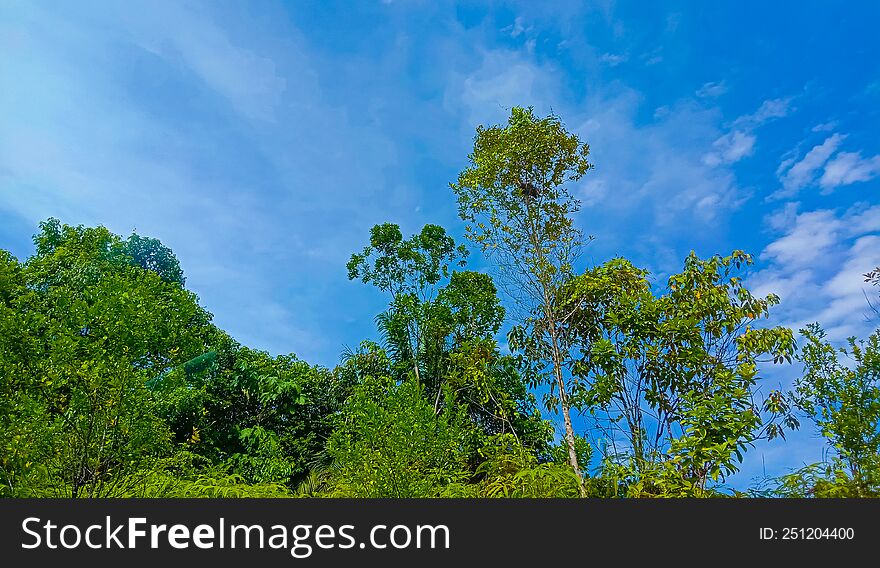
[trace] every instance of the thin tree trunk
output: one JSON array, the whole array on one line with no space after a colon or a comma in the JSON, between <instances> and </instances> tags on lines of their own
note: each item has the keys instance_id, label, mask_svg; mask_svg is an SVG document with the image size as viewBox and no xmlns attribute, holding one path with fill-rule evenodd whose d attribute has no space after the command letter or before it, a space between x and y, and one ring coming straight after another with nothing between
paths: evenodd
<instances>
[{"instance_id":1,"label":"thin tree trunk","mask_svg":"<svg viewBox=\"0 0 880 568\"><path fill-rule=\"evenodd\" d=\"M575 436L570 414L567 391L562 373L562 362L557 338L555 328L555 322L551 322L550 330L552 346L552 359L555 377L559 391L560 405L563 416L565 431L565 436L568 448L570 464L578 480L579 493L581 497L585 497L586 493L580 468L577 457L577 453L575 443Z\"/></svg>"},{"instance_id":2,"label":"thin tree trunk","mask_svg":"<svg viewBox=\"0 0 880 568\"><path fill-rule=\"evenodd\" d=\"M437 386L437 393L435 398L434 409L435 414L439 414L439 409L440 399L442 388L442 383L438 383Z\"/></svg>"},{"instance_id":3,"label":"thin tree trunk","mask_svg":"<svg viewBox=\"0 0 880 568\"><path fill-rule=\"evenodd\" d=\"M541 285L543 297L543 319L547 325L551 340L552 363L560 399L560 406L563 416L566 443L568 447L570 464L578 480L579 495L585 497L586 493L580 468L578 463L574 431L570 415L570 409L567 391L562 371L562 356L557 334L557 321L551 297L550 283L541 274L536 274ZM529 240L533 248L538 266L543 265L545 256L539 237L539 232L534 211L535 204L526 196L526 204Z\"/></svg>"}]
</instances>

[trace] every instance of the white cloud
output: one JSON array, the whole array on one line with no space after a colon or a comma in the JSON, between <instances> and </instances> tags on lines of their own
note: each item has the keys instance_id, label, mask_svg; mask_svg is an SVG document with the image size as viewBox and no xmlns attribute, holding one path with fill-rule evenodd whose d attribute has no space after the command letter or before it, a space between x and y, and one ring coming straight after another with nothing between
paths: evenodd
<instances>
[{"instance_id":1,"label":"white cloud","mask_svg":"<svg viewBox=\"0 0 880 568\"><path fill-rule=\"evenodd\" d=\"M753 113L738 117L733 123L734 127L747 128L754 128L762 125L773 119L786 117L794 110L790 103L794 100L790 97L765 100L757 110Z\"/></svg>"},{"instance_id":2,"label":"white cloud","mask_svg":"<svg viewBox=\"0 0 880 568\"><path fill-rule=\"evenodd\" d=\"M775 311L774 322L797 330L809 323L817 321L824 326L833 340L838 341L850 335L862 336L875 327L877 323L868 321L870 309L865 296L876 291L864 282L863 273L880 264L880 205L869 207L863 205L841 214L833 210L818 210L792 215L793 209L787 205L786 209L767 219L770 225L784 233L766 246L759 257L767 266L749 278L749 285L758 294L777 293L782 301Z\"/></svg>"},{"instance_id":3,"label":"white cloud","mask_svg":"<svg viewBox=\"0 0 880 568\"><path fill-rule=\"evenodd\" d=\"M270 121L275 119L276 111L287 88L287 80L281 74L272 57L236 43L227 31L215 22L208 11L196 5L156 2L147 10L109 10L125 26L129 41L173 63L181 61L202 79L204 83L224 97L241 113L249 119Z\"/></svg>"},{"instance_id":4,"label":"white cloud","mask_svg":"<svg viewBox=\"0 0 880 568\"><path fill-rule=\"evenodd\" d=\"M695 93L699 98L713 98L718 97L726 93L728 90L726 83L723 79L722 81L712 82L708 82L702 85Z\"/></svg>"},{"instance_id":5,"label":"white cloud","mask_svg":"<svg viewBox=\"0 0 880 568\"><path fill-rule=\"evenodd\" d=\"M828 121L830 122L821 123L814 126L811 130L813 132L828 132L834 130L838 125L838 121Z\"/></svg>"},{"instance_id":6,"label":"white cloud","mask_svg":"<svg viewBox=\"0 0 880 568\"><path fill-rule=\"evenodd\" d=\"M720 137L713 142L713 151L708 153L704 157L704 161L707 165L714 166L721 164L729 164L734 163L752 154L756 139L756 135L741 131L732 131Z\"/></svg>"},{"instance_id":7,"label":"white cloud","mask_svg":"<svg viewBox=\"0 0 880 568\"><path fill-rule=\"evenodd\" d=\"M871 232L880 231L880 206L868 208L860 213L856 213L849 215L846 219L846 235L860 235Z\"/></svg>"},{"instance_id":8,"label":"white cloud","mask_svg":"<svg viewBox=\"0 0 880 568\"><path fill-rule=\"evenodd\" d=\"M777 171L777 175L783 187L769 196L770 200L794 196L805 187L817 183L822 189L822 194L827 194L837 187L872 180L880 175L880 154L865 159L860 152L837 152L848 135L836 133L826 138L821 144L813 146L799 162L794 154L783 159ZM814 127L812 131L822 131L822 128Z\"/></svg>"},{"instance_id":9,"label":"white cloud","mask_svg":"<svg viewBox=\"0 0 880 568\"><path fill-rule=\"evenodd\" d=\"M541 114L548 111L555 97L557 78L554 70L534 63L531 57L519 52L504 50L487 50L482 53L478 67L465 74L455 71L448 79L443 104L449 113L464 113L463 129L470 131L478 124L495 123L506 119L511 107L533 105Z\"/></svg>"},{"instance_id":10,"label":"white cloud","mask_svg":"<svg viewBox=\"0 0 880 568\"><path fill-rule=\"evenodd\" d=\"M800 214L795 217L793 226L788 228L787 234L767 245L761 255L762 259L772 261L790 268L797 268L809 266L817 259L827 254L830 247L837 244L842 223L831 210L820 210Z\"/></svg>"},{"instance_id":11,"label":"white cloud","mask_svg":"<svg viewBox=\"0 0 880 568\"><path fill-rule=\"evenodd\" d=\"M866 326L866 319L870 316L866 298L869 286L865 284L863 274L880 263L880 235L870 234L858 238L847 251L844 260L837 273L821 288L827 300L826 306L815 315L815 320L825 325L830 337L842 338L854 335L861 335Z\"/></svg>"},{"instance_id":12,"label":"white cloud","mask_svg":"<svg viewBox=\"0 0 880 568\"><path fill-rule=\"evenodd\" d=\"M729 165L753 154L757 138L753 131L772 119L785 116L792 110L790 106L791 98L765 100L755 112L740 116L732 122L732 129L712 142L712 149L703 156L704 163L710 166ZM700 98L715 97L726 91L726 87L723 81L718 83L705 83L696 94Z\"/></svg>"},{"instance_id":13,"label":"white cloud","mask_svg":"<svg viewBox=\"0 0 880 568\"><path fill-rule=\"evenodd\" d=\"M804 187L813 182L818 172L847 137L837 133L825 139L821 144L813 147L800 161L790 158L784 161L776 172L782 184L782 189L771 195L772 198L778 198L789 197L796 194Z\"/></svg>"},{"instance_id":14,"label":"white cloud","mask_svg":"<svg viewBox=\"0 0 880 568\"><path fill-rule=\"evenodd\" d=\"M854 183L868 181L880 175L880 155L876 155L870 158L863 158L860 152L840 152L825 165L824 173L818 183L823 189L823 193L827 193L837 187Z\"/></svg>"},{"instance_id":15,"label":"white cloud","mask_svg":"<svg viewBox=\"0 0 880 568\"><path fill-rule=\"evenodd\" d=\"M591 179L601 181L603 191L592 193L593 199L583 201L587 205L601 205L607 213L625 218L649 214L654 218L637 222L656 224L657 230L672 231L683 229L693 222L706 223L717 219L728 211L739 207L749 194L737 186L735 178L725 163L706 163L705 152L720 136L718 125L720 116L716 109L705 109L689 101L682 101L655 113L653 123L639 124L636 118L641 100L640 94L631 89L597 96L585 104L586 116L577 131L590 145L596 169L588 174ZM723 148L726 158L732 158L742 151L742 141L737 139L736 144ZM610 228L601 236L606 239L618 231Z\"/></svg>"},{"instance_id":16,"label":"white cloud","mask_svg":"<svg viewBox=\"0 0 880 568\"><path fill-rule=\"evenodd\" d=\"M615 67L620 64L625 62L628 60L628 56L625 54L621 54L605 53L599 58L602 62L607 64L611 67Z\"/></svg>"},{"instance_id":17,"label":"white cloud","mask_svg":"<svg viewBox=\"0 0 880 568\"><path fill-rule=\"evenodd\" d=\"M521 35L530 31L532 28L531 26L527 27L524 24L524 18L521 16L517 16L514 21L514 23L506 27L501 30L503 32L509 33L512 38L516 38Z\"/></svg>"},{"instance_id":18,"label":"white cloud","mask_svg":"<svg viewBox=\"0 0 880 568\"><path fill-rule=\"evenodd\" d=\"M662 62L664 58L662 54L663 49L659 47L649 52L644 53L639 57L644 61L645 65L650 66L655 65Z\"/></svg>"},{"instance_id":19,"label":"white cloud","mask_svg":"<svg viewBox=\"0 0 880 568\"><path fill-rule=\"evenodd\" d=\"M795 224L800 204L799 202L789 202L784 205L782 209L776 211L770 214L765 217L765 223L774 231L780 232Z\"/></svg>"},{"instance_id":20,"label":"white cloud","mask_svg":"<svg viewBox=\"0 0 880 568\"><path fill-rule=\"evenodd\" d=\"M584 207L591 207L599 203L608 196L608 185L606 179L589 178L583 185L581 189L578 193L578 197Z\"/></svg>"}]
</instances>

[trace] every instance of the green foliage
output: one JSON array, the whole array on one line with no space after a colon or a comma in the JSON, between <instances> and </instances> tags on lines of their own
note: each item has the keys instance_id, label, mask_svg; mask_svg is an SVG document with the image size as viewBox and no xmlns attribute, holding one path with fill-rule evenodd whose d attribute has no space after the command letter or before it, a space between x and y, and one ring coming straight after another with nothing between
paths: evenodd
<instances>
[{"instance_id":1,"label":"green foliage","mask_svg":"<svg viewBox=\"0 0 880 568\"><path fill-rule=\"evenodd\" d=\"M145 270L149 270L158 274L163 281L179 284L182 288L185 283L185 277L177 259L169 248L164 246L159 240L147 237L142 237L136 234L132 234L118 246L119 251L128 258L130 263L140 267Z\"/></svg>"},{"instance_id":2,"label":"green foliage","mask_svg":"<svg viewBox=\"0 0 880 568\"><path fill-rule=\"evenodd\" d=\"M565 463L540 463L532 452L527 451L511 434L502 434L488 438L480 451L483 461L475 471L479 479L475 484L453 484L444 488L440 496L444 497L499 498L576 498L579 494L579 479Z\"/></svg>"},{"instance_id":3,"label":"green foliage","mask_svg":"<svg viewBox=\"0 0 880 568\"><path fill-rule=\"evenodd\" d=\"M188 361L156 382L153 387L162 415L174 434L175 441L216 464L226 464L249 483L275 483L292 487L307 473L314 455L320 452L333 427L333 415L338 412L349 388L344 385L345 378L336 376L325 369L311 366L291 355L272 357L264 352L251 350L231 343Z\"/></svg>"},{"instance_id":4,"label":"green foliage","mask_svg":"<svg viewBox=\"0 0 880 568\"><path fill-rule=\"evenodd\" d=\"M404 241L397 225L386 224L373 227L369 246L360 254L354 254L348 266L350 278L359 278L393 293L389 309L377 316L376 321L384 344L382 370L372 375L386 374L399 381L407 380L410 374L423 386L423 394L438 414L446 404L463 405L471 420L487 434L520 431L527 445L538 447L546 443L547 432L534 406L533 398L520 377L512 358L501 356L494 338L503 321L505 312L499 301L494 283L488 275L470 271L449 271L449 264L465 255L439 226L427 225L420 234ZM368 365L373 365L365 351L348 362L356 367L361 359ZM443 395L448 389L452 398Z\"/></svg>"},{"instance_id":5,"label":"green foliage","mask_svg":"<svg viewBox=\"0 0 880 568\"><path fill-rule=\"evenodd\" d=\"M478 127L470 163L452 186L468 237L495 262L499 278L461 269L467 252L441 227L429 224L407 239L393 223L373 226L368 245L348 261L348 275L390 294L389 307L375 318L381 342L364 341L331 370L298 359L243 347L211 323L212 317L189 290L177 257L161 241L133 234L124 240L102 227L68 226L53 218L40 225L35 254L23 262L0 249L0 497L468 497L472 498L619 497L727 497L722 485L755 440L780 438L799 425L793 408L813 419L834 453L829 460L802 468L749 492L753 495L805 497L876 497L880 489L880 331L836 349L817 323L801 331L805 342L797 358L805 367L792 393L762 392L761 364L790 362L796 350L792 330L762 324L779 298L754 296L744 285L744 272L753 259L743 252L701 259L692 252L662 290L652 286L648 272L619 257L575 275L573 266L585 239L572 220L580 206L569 187L590 169L589 149L554 116L539 118L531 109L513 108L506 125ZM554 424L541 417L534 389L541 389L547 409L562 413L564 437L554 443ZM578 411L590 421L591 439L575 433L570 414ZM511 311L514 325L508 333L509 355L495 340ZM502 306L496 280L512 302ZM879 268L863 276L876 285Z\"/></svg>"},{"instance_id":6,"label":"green foliage","mask_svg":"<svg viewBox=\"0 0 880 568\"><path fill-rule=\"evenodd\" d=\"M293 466L285 455L277 434L260 426L239 430L239 441L243 450L232 455L230 460L233 470L240 472L241 478L254 483L274 483L284 485L289 481L293 471Z\"/></svg>"},{"instance_id":7,"label":"green foliage","mask_svg":"<svg viewBox=\"0 0 880 568\"><path fill-rule=\"evenodd\" d=\"M338 473L332 491L334 496L357 497L403 497L436 496L449 484L462 482L468 475L466 467L476 435L463 412L450 403L438 415L424 397L421 385L413 381L397 384L388 376L366 377L345 403L339 425L327 443L327 452L334 461Z\"/></svg>"},{"instance_id":8,"label":"green foliage","mask_svg":"<svg viewBox=\"0 0 880 568\"><path fill-rule=\"evenodd\" d=\"M811 324L801 331L805 341L798 358L804 364L804 374L796 380L792 398L797 406L812 419L835 452L834 459L829 463L815 465L783 479L783 485L790 488L795 481L797 487L807 487L817 496L834 496L835 491L845 496L876 496L880 490L880 460L877 455L880 448L880 330L875 331L866 340L858 341L854 337L848 338L848 346L835 349L825 338L826 334L818 324ZM805 491L796 488L796 493Z\"/></svg>"},{"instance_id":9,"label":"green foliage","mask_svg":"<svg viewBox=\"0 0 880 568\"><path fill-rule=\"evenodd\" d=\"M771 486L767 489L754 491L755 496L762 497L809 498L845 498L878 497L876 472L880 469L880 463L877 463L877 457L873 455L871 467L867 469L868 475L859 480L853 478L841 460L831 460L821 463L814 463L782 476L775 480L770 480ZM873 476L872 483L866 487L867 476Z\"/></svg>"},{"instance_id":10,"label":"green foliage","mask_svg":"<svg viewBox=\"0 0 880 568\"><path fill-rule=\"evenodd\" d=\"M394 350L397 360L412 369L416 380L421 381L421 373L424 363L422 356L426 348L427 321L438 283L449 276L450 265L463 265L467 250L462 246L456 246L454 241L441 226L428 224L424 226L421 232L404 240L399 227L395 224L385 223L371 228L370 244L360 253L353 254L347 265L349 279L359 279L391 294L392 298L389 312L379 319L380 326L385 332L387 341Z\"/></svg>"},{"instance_id":11,"label":"green foliage","mask_svg":"<svg viewBox=\"0 0 880 568\"><path fill-rule=\"evenodd\" d=\"M590 467L593 456L593 448L589 441L584 436L575 436L575 444L576 454L581 471L587 471ZM550 462L558 464L564 464L568 463L569 457L567 444L563 443L558 443L550 446L548 452Z\"/></svg>"},{"instance_id":12,"label":"green foliage","mask_svg":"<svg viewBox=\"0 0 880 568\"><path fill-rule=\"evenodd\" d=\"M428 224L424 226L421 232L404 240L399 227L394 224L387 223L374 226L371 230L370 243L360 254L353 254L347 265L349 279L359 279L366 283L372 283L378 288L395 296L402 294L416 294L449 276L449 265L459 262L468 254L465 248L460 246L456 247L454 241L441 226Z\"/></svg>"},{"instance_id":13,"label":"green foliage","mask_svg":"<svg viewBox=\"0 0 880 568\"><path fill-rule=\"evenodd\" d=\"M566 187L566 182L576 181L592 167L588 161L589 147L567 131L555 115L539 119L531 109L514 107L505 126L478 127L473 151L469 156L471 165L460 174L457 182L451 186L457 197L460 217L469 224L466 228L467 236L489 255L501 255L503 265L515 266L525 273L538 294L543 294L541 286L552 281L558 272L571 269L568 249L579 244L580 232L574 228L571 217L580 207Z\"/></svg>"},{"instance_id":14,"label":"green foliage","mask_svg":"<svg viewBox=\"0 0 880 568\"><path fill-rule=\"evenodd\" d=\"M215 331L208 315L196 302L194 296L177 285L165 282L157 274L132 264L128 256L120 255L120 240L103 228L69 227L50 219L35 238L37 253L23 266L9 271L8 260L4 272L11 273L10 284L18 283L16 302L30 304L20 332L29 336L19 363L29 370L30 382L11 386L18 402L8 415L4 435L14 443L5 447L2 461L13 464L4 479L12 494L26 494L28 487L51 487L56 496L114 496L125 492L127 480L145 464L170 452L169 430L156 413L154 402L144 383L155 374L165 372L198 352Z\"/></svg>"},{"instance_id":15,"label":"green foliage","mask_svg":"<svg viewBox=\"0 0 880 568\"><path fill-rule=\"evenodd\" d=\"M38 363L40 358L41 344L35 332L44 326L44 316L40 313L37 295L28 288L24 268L14 257L5 251L0 251L0 441L0 495L7 495L15 492L20 480L37 462L41 453L40 448L50 439L44 420L44 409L36 395L41 383Z\"/></svg>"},{"instance_id":16,"label":"green foliage","mask_svg":"<svg viewBox=\"0 0 880 568\"><path fill-rule=\"evenodd\" d=\"M505 291L519 308L518 324L509 335L510 349L520 352L535 384L547 382L556 391L559 409L562 413L571 466L576 475L580 477L564 369L568 356L568 346L559 328L563 318L552 299L556 292L572 275L573 265L584 239L579 229L574 226L573 217L580 205L566 185L578 180L593 166L588 162L589 148L574 134L567 132L557 116L537 117L531 108L514 107L506 125L478 127L473 150L469 157L470 164L451 187L457 198L460 218L467 223L466 234L489 257L495 261Z\"/></svg>"},{"instance_id":17,"label":"green foliage","mask_svg":"<svg viewBox=\"0 0 880 568\"><path fill-rule=\"evenodd\" d=\"M572 391L573 404L593 414L612 448L605 465L613 465L613 476L632 484L668 484L676 478L677 493L690 494L735 472L748 446L761 437L773 438L784 433L779 420L789 427L798 427L782 397L772 392L761 409L753 402L759 358L765 356L776 362L790 361L795 341L787 328L752 328L756 320L767 316L777 297L756 298L745 288L736 272L751 262L750 256L738 251L727 257L716 256L703 261L691 253L682 272L669 278L667 293L654 295L645 272L623 259L614 259L572 280L559 294L560 309L570 314L566 333L580 351L572 370L576 379Z\"/></svg>"}]
</instances>

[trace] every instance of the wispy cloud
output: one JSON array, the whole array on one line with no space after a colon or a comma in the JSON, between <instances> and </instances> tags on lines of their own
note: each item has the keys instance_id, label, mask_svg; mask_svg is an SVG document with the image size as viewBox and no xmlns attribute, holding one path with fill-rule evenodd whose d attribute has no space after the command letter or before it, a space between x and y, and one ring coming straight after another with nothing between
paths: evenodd
<instances>
[{"instance_id":1,"label":"wispy cloud","mask_svg":"<svg viewBox=\"0 0 880 568\"><path fill-rule=\"evenodd\" d=\"M477 66L465 73L453 68L447 80L443 103L448 112L462 116L461 128L468 131L480 124L489 124L504 121L512 106L533 105L541 113L549 112L561 95L559 78L555 69L539 65L531 56L513 50L495 49L483 51Z\"/></svg>"},{"instance_id":2,"label":"wispy cloud","mask_svg":"<svg viewBox=\"0 0 880 568\"><path fill-rule=\"evenodd\" d=\"M870 321L871 311L865 296L873 291L864 282L862 274L880 262L880 206L861 206L842 213L829 209L822 209L795 214L791 205L772 218L771 225L784 233L766 246L760 255L765 267L750 278L750 283L758 294L776 293L783 299L776 314L777 322L797 330L812 322L818 322L826 328L833 339L838 341L850 335L862 335L877 325Z\"/></svg>"},{"instance_id":3,"label":"wispy cloud","mask_svg":"<svg viewBox=\"0 0 880 568\"><path fill-rule=\"evenodd\" d=\"M793 98L789 97L765 100L757 110L753 113L741 116L736 119L733 124L734 127L749 128L754 128L762 125L774 119L788 116L794 109L792 105Z\"/></svg>"},{"instance_id":4,"label":"wispy cloud","mask_svg":"<svg viewBox=\"0 0 880 568\"><path fill-rule=\"evenodd\" d=\"M720 81L704 83L695 93L697 97L704 98L715 98L725 94L728 90L727 83L723 80Z\"/></svg>"},{"instance_id":5,"label":"wispy cloud","mask_svg":"<svg viewBox=\"0 0 880 568\"><path fill-rule=\"evenodd\" d=\"M157 3L154 9L139 15L132 28L132 39L143 47L167 59L170 63L179 58L210 87L228 99L237 110L252 119L273 120L287 85L286 79L280 76L272 57L235 44L226 32L213 21L210 14L193 6Z\"/></svg>"},{"instance_id":6,"label":"wispy cloud","mask_svg":"<svg viewBox=\"0 0 880 568\"><path fill-rule=\"evenodd\" d=\"M832 210L820 210L800 214L795 217L792 225L788 227L785 235L767 245L761 254L761 258L784 266L790 269L797 269L813 265L815 261L828 253L830 248L838 243L843 225Z\"/></svg>"},{"instance_id":7,"label":"wispy cloud","mask_svg":"<svg viewBox=\"0 0 880 568\"><path fill-rule=\"evenodd\" d=\"M516 38L528 32L532 29L532 26L525 26L525 19L521 16L517 16L514 21L514 23L502 29L501 31L509 34L512 38Z\"/></svg>"},{"instance_id":8,"label":"wispy cloud","mask_svg":"<svg viewBox=\"0 0 880 568\"><path fill-rule=\"evenodd\" d=\"M836 133L826 138L821 144L814 145L799 161L795 156L791 156L782 161L777 170L777 176L782 184L782 188L770 195L770 200L792 197L809 185L818 184L821 188L821 193L826 195L832 192L835 188L859 182L866 182L880 176L880 155L864 158L861 152L852 152L838 151L848 135Z\"/></svg>"},{"instance_id":9,"label":"wispy cloud","mask_svg":"<svg viewBox=\"0 0 880 568\"><path fill-rule=\"evenodd\" d=\"M819 181L824 193L828 193L837 187L854 183L868 181L880 175L880 154L869 158L863 158L860 152L840 152L826 164L823 174Z\"/></svg>"},{"instance_id":10,"label":"wispy cloud","mask_svg":"<svg viewBox=\"0 0 880 568\"><path fill-rule=\"evenodd\" d=\"M646 66L652 66L660 63L664 61L664 58L662 52L662 48L656 48L652 50L641 55L640 58Z\"/></svg>"},{"instance_id":11,"label":"wispy cloud","mask_svg":"<svg viewBox=\"0 0 880 568\"><path fill-rule=\"evenodd\" d=\"M791 98L765 100L755 112L740 116L732 122L732 130L717 138L712 144L712 150L703 155L703 160L707 165L716 166L723 164L732 164L753 154L757 138L753 131L773 119L787 116L792 110L790 104ZM707 83L696 93L698 97L704 98L718 96L727 90L724 83Z\"/></svg>"},{"instance_id":12,"label":"wispy cloud","mask_svg":"<svg viewBox=\"0 0 880 568\"><path fill-rule=\"evenodd\" d=\"M601 61L611 67L615 67L628 60L628 55L624 54L604 53L600 58Z\"/></svg>"},{"instance_id":13,"label":"wispy cloud","mask_svg":"<svg viewBox=\"0 0 880 568\"><path fill-rule=\"evenodd\" d=\"M713 166L726 163L733 163L752 154L756 139L756 135L741 131L734 131L721 136L712 143L713 151L704 155L704 160L708 165Z\"/></svg>"},{"instance_id":14,"label":"wispy cloud","mask_svg":"<svg viewBox=\"0 0 880 568\"><path fill-rule=\"evenodd\" d=\"M648 225L668 233L694 222L700 224L714 221L740 206L750 193L739 187L726 159L710 160L705 159L705 149L719 139L719 115L716 110L702 108L691 101L683 100L655 116L654 121L643 125L637 119L640 96L636 91L626 90L607 94L588 102L587 108L600 110L587 112L578 130L591 145L597 166L583 187L584 203L624 217L637 216L643 231ZM716 148L730 159L747 150L748 140L735 139L728 145L717 144Z\"/></svg>"},{"instance_id":15,"label":"wispy cloud","mask_svg":"<svg viewBox=\"0 0 880 568\"><path fill-rule=\"evenodd\" d=\"M794 158L789 158L783 161L777 170L777 175L783 187L769 197L776 199L794 196L803 188L814 181L818 173L846 138L846 135L834 134L812 148L799 161Z\"/></svg>"},{"instance_id":16,"label":"wispy cloud","mask_svg":"<svg viewBox=\"0 0 880 568\"><path fill-rule=\"evenodd\" d=\"M829 121L827 122L819 123L811 128L811 132L828 132L834 130L840 124L836 121Z\"/></svg>"}]
</instances>

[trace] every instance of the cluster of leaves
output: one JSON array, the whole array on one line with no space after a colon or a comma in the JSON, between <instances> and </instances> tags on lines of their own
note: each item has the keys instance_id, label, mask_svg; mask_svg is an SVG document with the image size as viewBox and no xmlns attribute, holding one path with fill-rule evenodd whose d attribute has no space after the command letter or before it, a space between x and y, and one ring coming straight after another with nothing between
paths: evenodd
<instances>
[{"instance_id":1,"label":"cluster of leaves","mask_svg":"<svg viewBox=\"0 0 880 568\"><path fill-rule=\"evenodd\" d=\"M612 462L626 461L636 474L643 469L654 472L659 465L676 472L678 477L700 488L735 471L749 444L762 437L773 438L784 432L783 425L798 426L785 403L773 394L760 406L753 399L759 357L764 356L776 362L790 361L795 346L788 328L757 328L754 321L767 316L777 297L756 298L744 287L736 272L752 260L739 250L730 256L701 260L691 253L682 272L669 277L666 294L653 293L645 271L635 268L627 260L615 259L572 280L560 294L560 303L571 313L569 331L577 351L571 371L578 380L572 396L578 406L605 418L598 421L615 450Z\"/></svg>"},{"instance_id":2,"label":"cluster of leaves","mask_svg":"<svg viewBox=\"0 0 880 568\"><path fill-rule=\"evenodd\" d=\"M826 497L833 496L871 497L880 496L880 329L861 342L851 337L847 346L836 348L826 339L826 334L818 324L813 324L800 331L806 341L799 356L806 372L796 381L793 402L814 421L819 431L828 441L834 452L832 458L823 463L813 464L783 477L777 491L785 495Z\"/></svg>"}]
</instances>

